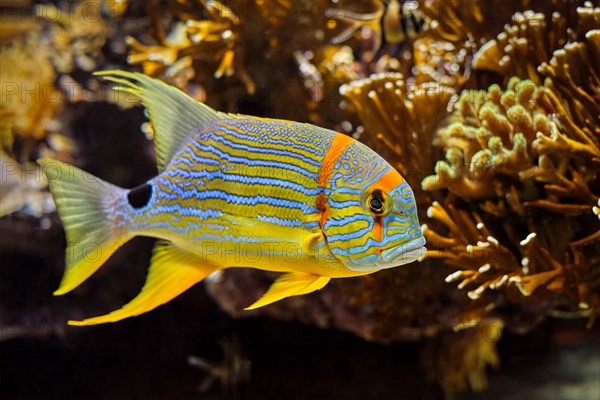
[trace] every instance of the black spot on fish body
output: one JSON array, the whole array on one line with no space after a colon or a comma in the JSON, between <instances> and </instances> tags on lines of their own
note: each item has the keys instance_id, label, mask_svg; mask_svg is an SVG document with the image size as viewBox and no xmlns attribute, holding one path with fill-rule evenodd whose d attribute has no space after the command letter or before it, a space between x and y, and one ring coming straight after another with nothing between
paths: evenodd
<instances>
[{"instance_id":1,"label":"black spot on fish body","mask_svg":"<svg viewBox=\"0 0 600 400\"><path fill-rule=\"evenodd\" d=\"M131 206L136 209L142 208L148 204L152 196L152 184L146 183L141 185L130 190L127 195L128 201Z\"/></svg>"}]
</instances>

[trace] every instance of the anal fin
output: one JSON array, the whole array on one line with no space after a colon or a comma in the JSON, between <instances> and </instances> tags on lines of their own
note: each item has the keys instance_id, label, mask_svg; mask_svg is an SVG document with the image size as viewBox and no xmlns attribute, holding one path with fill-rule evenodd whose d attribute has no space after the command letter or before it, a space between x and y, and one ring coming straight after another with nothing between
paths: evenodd
<instances>
[{"instance_id":1,"label":"anal fin","mask_svg":"<svg viewBox=\"0 0 600 400\"><path fill-rule=\"evenodd\" d=\"M269 289L260 299L244 310L251 310L262 307L288 297L306 294L319 290L325 286L329 282L330 278L312 274L297 272L291 272L281 276L273 283Z\"/></svg>"},{"instance_id":2,"label":"anal fin","mask_svg":"<svg viewBox=\"0 0 600 400\"><path fill-rule=\"evenodd\" d=\"M79 321L68 321L69 325L83 326L117 321L147 312L171 300L218 269L220 267L208 266L199 257L180 249L169 243L161 241L155 245L148 275L144 286L139 294L123 307L108 314Z\"/></svg>"}]
</instances>

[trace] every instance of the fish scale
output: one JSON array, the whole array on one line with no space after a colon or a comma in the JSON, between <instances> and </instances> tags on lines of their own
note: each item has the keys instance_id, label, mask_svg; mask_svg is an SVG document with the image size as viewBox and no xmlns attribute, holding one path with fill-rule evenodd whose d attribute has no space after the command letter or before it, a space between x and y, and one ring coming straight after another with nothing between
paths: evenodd
<instances>
[{"instance_id":1,"label":"fish scale","mask_svg":"<svg viewBox=\"0 0 600 400\"><path fill-rule=\"evenodd\" d=\"M397 171L371 149L346 135L304 123L221 113L197 102L176 88L142 74L119 71L107 71L99 74L120 85L116 89L136 95L147 109L155 132L158 175L132 190L119 188L56 160L43 159L38 161L45 171L55 170L55 176L48 175L51 190L67 235L66 270L56 295L68 293L86 280L120 247L135 236L148 236L160 239L154 249L146 282L138 296L121 308L106 315L68 323L75 325L88 325L116 321L149 311L177 296L212 273L221 269L247 267L283 273L263 296L246 309L262 307L287 297L311 293L324 287L330 279L358 276L412 262L424 253L425 249L412 190Z\"/></svg>"}]
</instances>

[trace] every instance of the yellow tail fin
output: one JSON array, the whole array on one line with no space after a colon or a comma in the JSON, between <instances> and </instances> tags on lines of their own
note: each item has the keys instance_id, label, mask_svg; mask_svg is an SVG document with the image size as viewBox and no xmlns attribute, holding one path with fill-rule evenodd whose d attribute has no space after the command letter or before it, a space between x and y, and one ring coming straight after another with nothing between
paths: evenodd
<instances>
[{"instance_id":1,"label":"yellow tail fin","mask_svg":"<svg viewBox=\"0 0 600 400\"><path fill-rule=\"evenodd\" d=\"M125 199L125 190L104 181L76 167L54 160L45 158L38 161L47 179L62 222L66 233L67 247L65 258L66 266L65 272L59 287L53 294L58 295L66 294L77 287L89 277L121 246L131 238L120 229L116 229L107 217L109 212L109 202L121 195Z\"/></svg>"},{"instance_id":2,"label":"yellow tail fin","mask_svg":"<svg viewBox=\"0 0 600 400\"><path fill-rule=\"evenodd\" d=\"M141 292L131 301L120 309L105 315L78 321L69 321L69 325L83 326L117 321L147 312L171 300L205 278L207 276L218 269L219 267L207 266L201 258L178 248L171 244L160 241L155 247L147 280Z\"/></svg>"}]
</instances>

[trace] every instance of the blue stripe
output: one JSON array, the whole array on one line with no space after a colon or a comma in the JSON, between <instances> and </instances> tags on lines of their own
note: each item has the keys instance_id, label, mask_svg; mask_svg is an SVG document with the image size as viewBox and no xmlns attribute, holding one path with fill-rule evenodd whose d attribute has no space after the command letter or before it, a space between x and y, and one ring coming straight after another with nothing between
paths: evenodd
<instances>
[{"instance_id":1,"label":"blue stripe","mask_svg":"<svg viewBox=\"0 0 600 400\"><path fill-rule=\"evenodd\" d=\"M231 164L241 164L247 166L252 166L267 167L288 170L296 172L316 181L317 179L317 175L305 169L294 164L287 163L283 163L279 161L267 160L261 160L238 156L234 156L215 147L210 145L205 145L195 141L194 146L198 151L204 151L215 155Z\"/></svg>"},{"instance_id":2,"label":"blue stripe","mask_svg":"<svg viewBox=\"0 0 600 400\"><path fill-rule=\"evenodd\" d=\"M302 226L302 221L298 219L290 219L282 218L275 216L271 216L259 214L257 217L259 220L267 222L276 224L280 226L293 227L298 227Z\"/></svg>"},{"instance_id":3,"label":"blue stripe","mask_svg":"<svg viewBox=\"0 0 600 400\"><path fill-rule=\"evenodd\" d=\"M189 179L193 179L208 178L209 181L215 179L220 179L227 182L235 182L250 185L275 186L290 189L309 195L315 196L321 192L321 188L309 188L291 181L268 177L254 176L244 175L231 173L227 173L222 170L217 170L213 171L186 171L184 175ZM197 182L191 181L185 181L183 188L194 184ZM175 171L175 175L181 172L179 171Z\"/></svg>"},{"instance_id":4,"label":"blue stripe","mask_svg":"<svg viewBox=\"0 0 600 400\"><path fill-rule=\"evenodd\" d=\"M308 146L296 144L293 140L302 135L296 135L291 126L280 130L285 131L292 131L293 134L288 135L294 139L287 140L281 140L275 139L273 134L277 134L279 132L273 132L273 128L266 125L267 131L270 135L257 135L257 136L245 134L243 135L220 124L221 130L227 134L237 139L257 142L261 144L267 143L277 145L281 145L304 151L316 149ZM324 157L324 151L321 147L319 152L313 151L308 151L318 157Z\"/></svg>"},{"instance_id":5,"label":"blue stripe","mask_svg":"<svg viewBox=\"0 0 600 400\"><path fill-rule=\"evenodd\" d=\"M212 132L209 132L207 136L212 139L225 145L233 149L242 150L252 153L273 154L273 155L290 157L299 160L316 167L320 167L321 163L317 161L298 153L273 149L266 148L258 146L250 146L233 142L229 140L219 136Z\"/></svg>"},{"instance_id":6,"label":"blue stripe","mask_svg":"<svg viewBox=\"0 0 600 400\"><path fill-rule=\"evenodd\" d=\"M204 209L197 207L184 207L178 204L161 204L154 207L149 210L149 214L151 215L163 213L176 213L182 216L189 216L198 217L201 219L216 218L222 215L222 213L220 210L210 209Z\"/></svg>"},{"instance_id":7,"label":"blue stripe","mask_svg":"<svg viewBox=\"0 0 600 400\"><path fill-rule=\"evenodd\" d=\"M222 120L213 125L217 130L221 130L221 126L234 126L238 129L242 130L248 135L248 139L256 138L261 143L276 136L284 139L291 138L296 142L306 143L305 147L311 147L318 152L323 151L328 146L322 146L326 140L328 144L337 133L333 131L308 124L291 121L270 120L264 120L252 117L243 119L229 120Z\"/></svg>"},{"instance_id":8,"label":"blue stripe","mask_svg":"<svg viewBox=\"0 0 600 400\"><path fill-rule=\"evenodd\" d=\"M199 165L205 165L220 166L220 161L210 158L203 157L199 156L193 152L184 151L175 157L171 160L177 163L181 162L187 165L192 168L196 167ZM194 161L189 160L186 156L190 156Z\"/></svg>"},{"instance_id":9,"label":"blue stripe","mask_svg":"<svg viewBox=\"0 0 600 400\"><path fill-rule=\"evenodd\" d=\"M356 214L341 218L329 218L325 225L325 229L332 227L342 227L349 224L359 221L366 221L372 223L373 218L367 215Z\"/></svg>"},{"instance_id":10,"label":"blue stripe","mask_svg":"<svg viewBox=\"0 0 600 400\"><path fill-rule=\"evenodd\" d=\"M343 194L358 195L362 194L363 190L361 189L355 189L348 187L340 187L335 190L336 193Z\"/></svg>"},{"instance_id":11,"label":"blue stripe","mask_svg":"<svg viewBox=\"0 0 600 400\"><path fill-rule=\"evenodd\" d=\"M313 221L309 222L307 222L302 226L307 229L318 228L320 225L319 221Z\"/></svg>"},{"instance_id":12,"label":"blue stripe","mask_svg":"<svg viewBox=\"0 0 600 400\"><path fill-rule=\"evenodd\" d=\"M302 202L276 197L271 197L262 195L252 196L245 196L233 194L222 190L213 189L211 190L197 190L193 188L183 192L182 199L191 198L196 198L200 200L217 199L224 200L228 203L233 203L241 205L252 205L265 204L277 207L282 207L296 209L304 211L306 209L306 205ZM313 212L315 211L305 211L308 212ZM314 210L318 210L315 207ZM312 208L307 209L312 210Z\"/></svg>"},{"instance_id":13,"label":"blue stripe","mask_svg":"<svg viewBox=\"0 0 600 400\"><path fill-rule=\"evenodd\" d=\"M370 180L365 182L364 185L365 187L369 187L370 186L374 183L380 180L383 175L389 171L391 167L389 165L385 165L387 166L381 170L377 175Z\"/></svg>"},{"instance_id":14,"label":"blue stripe","mask_svg":"<svg viewBox=\"0 0 600 400\"><path fill-rule=\"evenodd\" d=\"M231 247L236 247L236 245L241 245L244 243L268 244L279 245L284 244L288 245L293 243L279 241L274 237L264 237L260 238L255 236L243 236L232 234L227 234L223 235L210 233L203 233L194 237L194 241L199 241L208 240L224 244L231 244ZM229 247L228 245L225 249L226 253ZM268 251L266 254L270 254ZM231 253L233 255L235 254Z\"/></svg>"},{"instance_id":15,"label":"blue stripe","mask_svg":"<svg viewBox=\"0 0 600 400\"><path fill-rule=\"evenodd\" d=\"M163 175L159 175L158 179L156 181L158 186L165 186L170 190L168 191L162 190L158 190L157 193L159 197L164 198L169 201L175 201L179 199L182 193L181 188L169 180L167 179L163 179Z\"/></svg>"},{"instance_id":16,"label":"blue stripe","mask_svg":"<svg viewBox=\"0 0 600 400\"><path fill-rule=\"evenodd\" d=\"M182 226L174 225L169 221L150 221L147 226L147 228L152 229L162 228L176 233L189 235L192 231L207 228L221 232L229 230L229 227L216 223L202 223L190 222L186 225Z\"/></svg>"},{"instance_id":17,"label":"blue stripe","mask_svg":"<svg viewBox=\"0 0 600 400\"><path fill-rule=\"evenodd\" d=\"M328 204L329 202L330 207L339 209L342 208L354 206L361 206L361 201L359 200L355 200L337 201L330 199L328 199Z\"/></svg>"},{"instance_id":18,"label":"blue stripe","mask_svg":"<svg viewBox=\"0 0 600 400\"><path fill-rule=\"evenodd\" d=\"M339 241L348 241L360 238L372 231L373 227L373 221L366 227L349 233L339 234L328 236L328 242L331 243Z\"/></svg>"}]
</instances>

